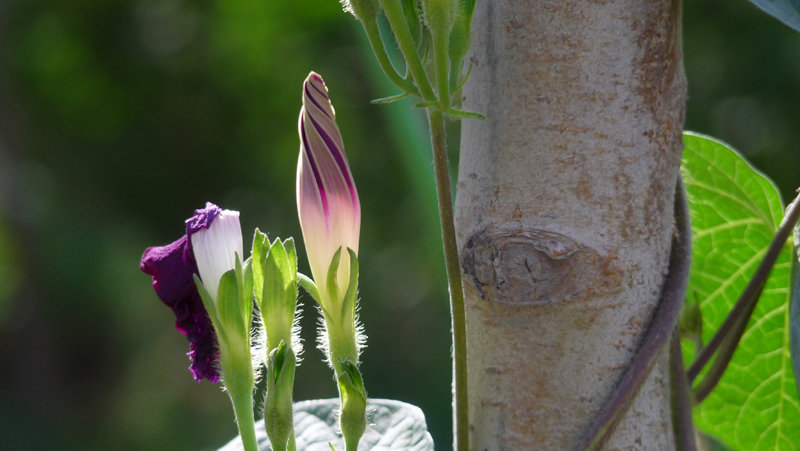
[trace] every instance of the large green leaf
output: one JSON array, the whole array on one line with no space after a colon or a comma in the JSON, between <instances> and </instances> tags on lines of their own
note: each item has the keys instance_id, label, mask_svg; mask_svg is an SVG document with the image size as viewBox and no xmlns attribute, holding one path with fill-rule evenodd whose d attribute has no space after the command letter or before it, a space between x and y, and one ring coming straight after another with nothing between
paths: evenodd
<instances>
[{"instance_id":1,"label":"large green leaf","mask_svg":"<svg viewBox=\"0 0 800 451\"><path fill-rule=\"evenodd\" d=\"M800 0L749 0L755 5L767 13L778 19L792 28L800 32Z\"/></svg>"},{"instance_id":2,"label":"large green leaf","mask_svg":"<svg viewBox=\"0 0 800 451\"><path fill-rule=\"evenodd\" d=\"M368 426L359 444L359 450L369 450L374 449L391 450L434 451L433 441L427 430L424 414L418 407L395 400L370 399L367 406ZM339 451L345 451L344 443L338 429L337 414L340 407L339 399L324 399L298 402L294 404L294 418L297 450L316 451L331 451L330 443ZM258 421L256 431L260 451L271 451L271 448L264 427L263 421ZM242 450L241 440L237 437L223 447L219 451L237 451Z\"/></svg>"},{"instance_id":3,"label":"large green leaf","mask_svg":"<svg viewBox=\"0 0 800 451\"><path fill-rule=\"evenodd\" d=\"M783 208L779 193L771 181L754 169L730 147L709 137L686 132L682 170L689 198L693 237L692 266L687 296L696 296L701 305L704 341L708 341L734 304L761 260L783 216ZM791 245L787 243L778 259L751 320L726 372L713 392L694 412L695 422L699 428L740 450L800 450L800 402L794 380L790 351L790 321Z\"/></svg>"}]
</instances>

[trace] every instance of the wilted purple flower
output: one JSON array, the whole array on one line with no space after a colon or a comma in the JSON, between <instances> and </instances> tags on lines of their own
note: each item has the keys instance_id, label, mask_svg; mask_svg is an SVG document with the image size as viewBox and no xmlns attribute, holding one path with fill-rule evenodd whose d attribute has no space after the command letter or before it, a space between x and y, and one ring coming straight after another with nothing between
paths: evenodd
<instances>
[{"instance_id":1,"label":"wilted purple flower","mask_svg":"<svg viewBox=\"0 0 800 451\"><path fill-rule=\"evenodd\" d=\"M224 211L212 203L207 203L206 208L195 211L195 216L186 220L186 234L174 242L165 246L150 247L145 250L140 263L140 269L152 277L154 289L161 300L172 309L176 317L175 327L190 340L190 351L187 355L192 359L190 368L196 380L200 381L205 378L212 382L218 382L219 376L216 363L219 353L219 349L215 332L194 281L194 274L199 274L202 281L209 254L205 246L197 248L205 255L199 261L204 262L198 271L198 262L192 245L198 233L205 235L218 216L229 216L232 212ZM239 233L239 250L241 256L241 233ZM236 224L238 227L238 213L236 213ZM218 276L214 286L219 284Z\"/></svg>"},{"instance_id":2,"label":"wilted purple flower","mask_svg":"<svg viewBox=\"0 0 800 451\"><path fill-rule=\"evenodd\" d=\"M306 250L314 279L320 287L327 286L327 272L335 252L342 247L337 279L340 300L348 286L350 270L348 247L357 253L360 230L360 202L345 153L342 138L335 121L335 113L330 101L327 88L319 75L312 72L304 82L303 103L299 119L300 149L297 173L297 194L298 212ZM327 290L321 290L324 297Z\"/></svg>"}]
</instances>

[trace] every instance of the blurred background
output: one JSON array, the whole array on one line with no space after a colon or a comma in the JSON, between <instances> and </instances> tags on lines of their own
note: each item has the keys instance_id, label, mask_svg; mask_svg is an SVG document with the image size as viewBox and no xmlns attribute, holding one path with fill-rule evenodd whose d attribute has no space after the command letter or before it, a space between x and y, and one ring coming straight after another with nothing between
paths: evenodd
<instances>
[{"instance_id":1,"label":"blurred background","mask_svg":"<svg viewBox=\"0 0 800 451\"><path fill-rule=\"evenodd\" d=\"M382 77L355 20L342 12L337 0L256 1L250 0L121 0L52 2L39 0L0 0L0 356L0 446L4 449L216 449L237 434L228 400L215 384L194 382L188 369L188 342L174 329L172 312L156 298L149 278L137 269L144 248L169 243L183 234L183 221L208 200L241 212L246 245L254 226L280 237L300 237L294 194L300 86L310 69L321 73L329 86L362 201L361 286L362 319L369 339L362 366L369 395L406 401L423 408L438 449L448 449L451 435L449 314L428 139L422 115L407 102L375 107L368 100L396 93ZM800 35L741 0L722 2L696 0L685 3L684 46L689 88L687 129L707 133L733 144L779 184L786 200L800 181ZM296 400L336 396L336 387L313 341L317 311L303 295L306 352L296 380ZM455 128L449 133L455 147L459 136Z\"/></svg>"}]
</instances>

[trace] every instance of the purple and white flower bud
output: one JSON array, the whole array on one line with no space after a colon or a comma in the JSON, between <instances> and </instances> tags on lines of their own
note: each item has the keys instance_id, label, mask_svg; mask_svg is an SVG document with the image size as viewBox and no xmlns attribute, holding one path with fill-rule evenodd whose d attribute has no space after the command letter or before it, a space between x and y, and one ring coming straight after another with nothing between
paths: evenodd
<instances>
[{"instance_id":1,"label":"purple and white flower bud","mask_svg":"<svg viewBox=\"0 0 800 451\"><path fill-rule=\"evenodd\" d=\"M303 103L299 119L300 149L297 173L297 194L298 212L307 254L314 279L320 287L328 286L327 273L333 257L338 249L342 248L336 279L339 301L343 298L349 283L350 265L347 247L358 253L361 214L359 198L344 150L342 138L335 121L335 113L330 101L327 88L319 75L312 72L304 82ZM327 298L327 290L321 289L323 298ZM326 303L333 300L323 299Z\"/></svg>"},{"instance_id":2,"label":"purple and white flower bud","mask_svg":"<svg viewBox=\"0 0 800 451\"><path fill-rule=\"evenodd\" d=\"M215 302L217 301L218 289L222 275L235 268L237 258L241 264L243 253L243 242L239 218L239 211L223 210L211 203L207 203L205 209L196 210L195 216L186 221L187 234L191 239L192 247L200 278L204 286Z\"/></svg>"}]
</instances>

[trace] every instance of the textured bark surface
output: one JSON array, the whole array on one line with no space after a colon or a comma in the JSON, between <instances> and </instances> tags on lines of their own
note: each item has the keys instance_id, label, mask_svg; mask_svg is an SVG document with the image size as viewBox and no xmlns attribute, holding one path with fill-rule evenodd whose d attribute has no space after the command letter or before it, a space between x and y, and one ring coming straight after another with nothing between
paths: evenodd
<instances>
[{"instance_id":1,"label":"textured bark surface","mask_svg":"<svg viewBox=\"0 0 800 451\"><path fill-rule=\"evenodd\" d=\"M571 449L617 384L650 321L663 282L669 256L674 190L680 160L685 91L680 35L680 2L676 0L558 0L548 1L495 0L477 2L473 25L472 72L464 91L464 109L483 113L488 119L463 122L456 207L456 221L467 306L471 448L477 450ZM667 365L665 354L606 449L672 449Z\"/></svg>"}]
</instances>

